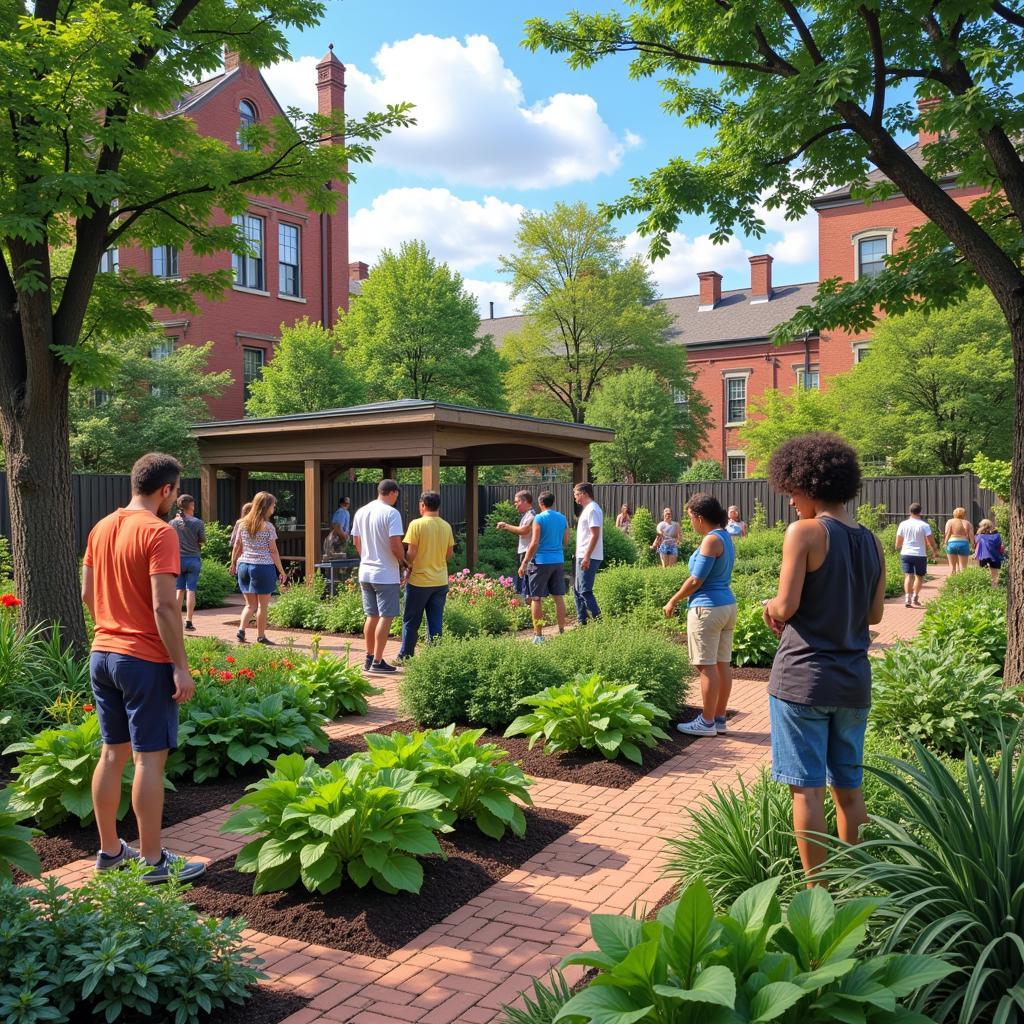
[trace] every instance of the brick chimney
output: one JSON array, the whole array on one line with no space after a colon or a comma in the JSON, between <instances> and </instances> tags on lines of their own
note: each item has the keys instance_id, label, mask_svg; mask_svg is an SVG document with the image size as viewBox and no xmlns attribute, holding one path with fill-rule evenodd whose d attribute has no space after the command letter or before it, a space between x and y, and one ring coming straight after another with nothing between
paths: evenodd
<instances>
[{"instance_id":1,"label":"brick chimney","mask_svg":"<svg viewBox=\"0 0 1024 1024\"><path fill-rule=\"evenodd\" d=\"M769 301L773 296L771 269L774 258L768 254L750 256L751 280L750 303L761 303Z\"/></svg>"},{"instance_id":2,"label":"brick chimney","mask_svg":"<svg viewBox=\"0 0 1024 1024\"><path fill-rule=\"evenodd\" d=\"M348 311L349 282L352 278L352 268L349 263L348 210L347 184L341 179L328 183L329 188L341 195L333 213L320 214L321 292L321 320L328 328L335 323L339 309ZM345 67L336 56L331 43L328 52L316 66L318 103L318 113L325 117L344 112L345 80ZM323 145L343 144L343 140L327 134L322 141Z\"/></svg>"},{"instance_id":3,"label":"brick chimney","mask_svg":"<svg viewBox=\"0 0 1024 1024\"><path fill-rule=\"evenodd\" d=\"M225 48L223 57L224 71L228 73L238 68L240 64L240 56L238 51Z\"/></svg>"},{"instance_id":4,"label":"brick chimney","mask_svg":"<svg viewBox=\"0 0 1024 1024\"><path fill-rule=\"evenodd\" d=\"M940 104L940 99L935 96L917 100L917 105L919 113L918 138L919 145L922 149L926 146L939 140L939 136L938 132L927 129L920 123L920 119L925 117Z\"/></svg>"},{"instance_id":5,"label":"brick chimney","mask_svg":"<svg viewBox=\"0 0 1024 1024\"><path fill-rule=\"evenodd\" d=\"M710 311L721 301L721 289L722 275L715 271L707 271L698 273L700 291L698 311Z\"/></svg>"},{"instance_id":6,"label":"brick chimney","mask_svg":"<svg viewBox=\"0 0 1024 1024\"><path fill-rule=\"evenodd\" d=\"M349 270L349 281L359 281L366 280L369 275L369 266L365 262L359 261L354 262L350 262L348 266Z\"/></svg>"}]
</instances>

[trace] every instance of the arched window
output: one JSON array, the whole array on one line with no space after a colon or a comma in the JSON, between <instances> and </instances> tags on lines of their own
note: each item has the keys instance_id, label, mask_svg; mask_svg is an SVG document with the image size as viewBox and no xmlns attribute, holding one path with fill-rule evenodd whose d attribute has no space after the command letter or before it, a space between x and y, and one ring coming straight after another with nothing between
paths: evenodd
<instances>
[{"instance_id":1,"label":"arched window","mask_svg":"<svg viewBox=\"0 0 1024 1024\"><path fill-rule=\"evenodd\" d=\"M252 147L244 139L242 133L256 123L258 119L256 110L253 104L247 100L242 100L239 104L239 132L235 138L240 148L245 149L249 149Z\"/></svg>"}]
</instances>

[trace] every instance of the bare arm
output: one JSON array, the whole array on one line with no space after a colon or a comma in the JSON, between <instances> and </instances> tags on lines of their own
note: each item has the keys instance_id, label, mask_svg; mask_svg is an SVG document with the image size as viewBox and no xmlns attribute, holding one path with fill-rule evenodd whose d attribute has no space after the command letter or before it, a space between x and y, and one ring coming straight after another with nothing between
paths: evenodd
<instances>
[{"instance_id":1,"label":"bare arm","mask_svg":"<svg viewBox=\"0 0 1024 1024\"><path fill-rule=\"evenodd\" d=\"M402 542L402 537L399 535L389 537L389 543L391 552L401 565L407 564L405 549Z\"/></svg>"},{"instance_id":2,"label":"bare arm","mask_svg":"<svg viewBox=\"0 0 1024 1024\"><path fill-rule=\"evenodd\" d=\"M418 549L418 545L410 543L406 548L405 559L408 565L411 567L415 561Z\"/></svg>"},{"instance_id":3,"label":"bare arm","mask_svg":"<svg viewBox=\"0 0 1024 1024\"><path fill-rule=\"evenodd\" d=\"M587 549L581 561L584 569L588 569L592 554L600 538L601 531L601 527L597 526L590 527L591 534Z\"/></svg>"},{"instance_id":4,"label":"bare arm","mask_svg":"<svg viewBox=\"0 0 1024 1024\"><path fill-rule=\"evenodd\" d=\"M185 650L180 607L176 599L176 576L162 573L150 576L152 604L156 626L161 639L172 661L174 688L173 698L176 703L184 703L191 699L195 689L195 684L190 672Z\"/></svg>"},{"instance_id":5,"label":"bare arm","mask_svg":"<svg viewBox=\"0 0 1024 1024\"><path fill-rule=\"evenodd\" d=\"M360 557L362 552L361 542L361 538L357 535L352 538L356 552Z\"/></svg>"},{"instance_id":6,"label":"bare arm","mask_svg":"<svg viewBox=\"0 0 1024 1024\"><path fill-rule=\"evenodd\" d=\"M690 575L680 588L665 605L663 610L667 616L671 616L679 602L687 599L700 589L704 582L701 578ZM724 550L723 544L719 538L709 534L703 538L699 549L701 554L710 557L717 557L723 554Z\"/></svg>"},{"instance_id":7,"label":"bare arm","mask_svg":"<svg viewBox=\"0 0 1024 1024\"><path fill-rule=\"evenodd\" d=\"M795 522L788 527L784 541L778 593L765 607L765 614L777 623L786 623L798 609L808 565L808 559L815 547L824 543L824 529L820 524L809 520Z\"/></svg>"},{"instance_id":8,"label":"bare arm","mask_svg":"<svg viewBox=\"0 0 1024 1024\"><path fill-rule=\"evenodd\" d=\"M879 580L873 595L868 615L868 621L871 626L882 621L884 609L886 578L884 549L876 536L875 541L880 561L881 571Z\"/></svg>"},{"instance_id":9,"label":"bare arm","mask_svg":"<svg viewBox=\"0 0 1024 1024\"><path fill-rule=\"evenodd\" d=\"M95 605L94 578L92 566L83 565L81 597L83 602L86 606L93 621L95 622L96 616Z\"/></svg>"},{"instance_id":10,"label":"bare arm","mask_svg":"<svg viewBox=\"0 0 1024 1024\"><path fill-rule=\"evenodd\" d=\"M540 524L535 522L532 525L531 539L528 548L524 554L517 574L521 577L525 574L526 567L533 559L539 546L540 532Z\"/></svg>"},{"instance_id":11,"label":"bare arm","mask_svg":"<svg viewBox=\"0 0 1024 1024\"><path fill-rule=\"evenodd\" d=\"M497 529L512 533L520 537L525 536L531 533L532 523L522 526L518 526L500 521L497 525Z\"/></svg>"},{"instance_id":12,"label":"bare arm","mask_svg":"<svg viewBox=\"0 0 1024 1024\"><path fill-rule=\"evenodd\" d=\"M237 571L237 563L242 551L242 546L241 537L239 536L235 540L231 555L230 572L234 575Z\"/></svg>"},{"instance_id":13,"label":"bare arm","mask_svg":"<svg viewBox=\"0 0 1024 1024\"><path fill-rule=\"evenodd\" d=\"M275 566L277 568L280 580L283 582L286 577L277 547L277 543L276 539L271 539L269 543L269 551Z\"/></svg>"}]
</instances>

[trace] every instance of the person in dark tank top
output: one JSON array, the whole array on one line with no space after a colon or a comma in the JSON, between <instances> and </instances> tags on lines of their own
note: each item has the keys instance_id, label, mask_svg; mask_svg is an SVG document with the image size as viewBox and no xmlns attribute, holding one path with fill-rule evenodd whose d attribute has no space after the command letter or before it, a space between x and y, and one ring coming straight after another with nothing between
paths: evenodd
<instances>
[{"instance_id":1,"label":"person in dark tank top","mask_svg":"<svg viewBox=\"0 0 1024 1024\"><path fill-rule=\"evenodd\" d=\"M764 607L765 621L781 639L770 676L769 691L773 779L791 787L794 829L803 868L810 885L827 852L812 836L827 832L824 802L826 782L832 789L840 839L854 844L867 817L862 792L864 738L871 701L870 636L868 627L882 620L885 584L884 555L878 539L850 516L844 504L858 494L861 475L855 451L838 436L817 432L793 439L773 452L767 476L773 488L788 495L799 519L786 529L778 593Z\"/></svg>"}]
</instances>

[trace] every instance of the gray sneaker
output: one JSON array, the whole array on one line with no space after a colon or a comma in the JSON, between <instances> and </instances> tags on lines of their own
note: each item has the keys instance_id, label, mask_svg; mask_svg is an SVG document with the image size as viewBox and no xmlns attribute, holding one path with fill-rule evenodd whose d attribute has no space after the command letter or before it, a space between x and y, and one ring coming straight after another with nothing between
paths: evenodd
<instances>
[{"instance_id":1,"label":"gray sneaker","mask_svg":"<svg viewBox=\"0 0 1024 1024\"><path fill-rule=\"evenodd\" d=\"M726 734L728 730L727 721L725 717L720 717L716 716L714 722L717 734L721 735Z\"/></svg>"},{"instance_id":2,"label":"gray sneaker","mask_svg":"<svg viewBox=\"0 0 1024 1024\"><path fill-rule=\"evenodd\" d=\"M699 716L690 721L678 723L676 727L678 732L688 735L707 737L712 737L717 735L717 729L715 723L706 726L702 721L701 716Z\"/></svg>"},{"instance_id":3,"label":"gray sneaker","mask_svg":"<svg viewBox=\"0 0 1024 1024\"><path fill-rule=\"evenodd\" d=\"M545 637L542 635L535 635L532 640L533 645L539 645L545 643Z\"/></svg>"},{"instance_id":4,"label":"gray sneaker","mask_svg":"<svg viewBox=\"0 0 1024 1024\"><path fill-rule=\"evenodd\" d=\"M206 871L206 864L198 861L188 861L183 857L172 854L164 848L161 852L161 857L157 864L150 866L150 870L142 875L142 881L151 884L158 884L166 882L173 876L180 882L189 882L203 875Z\"/></svg>"},{"instance_id":5,"label":"gray sneaker","mask_svg":"<svg viewBox=\"0 0 1024 1024\"><path fill-rule=\"evenodd\" d=\"M121 848L119 853L111 856L99 851L96 858L95 871L102 872L121 868L127 864L138 861L140 857L139 851L127 845L124 840L120 840Z\"/></svg>"}]
</instances>

